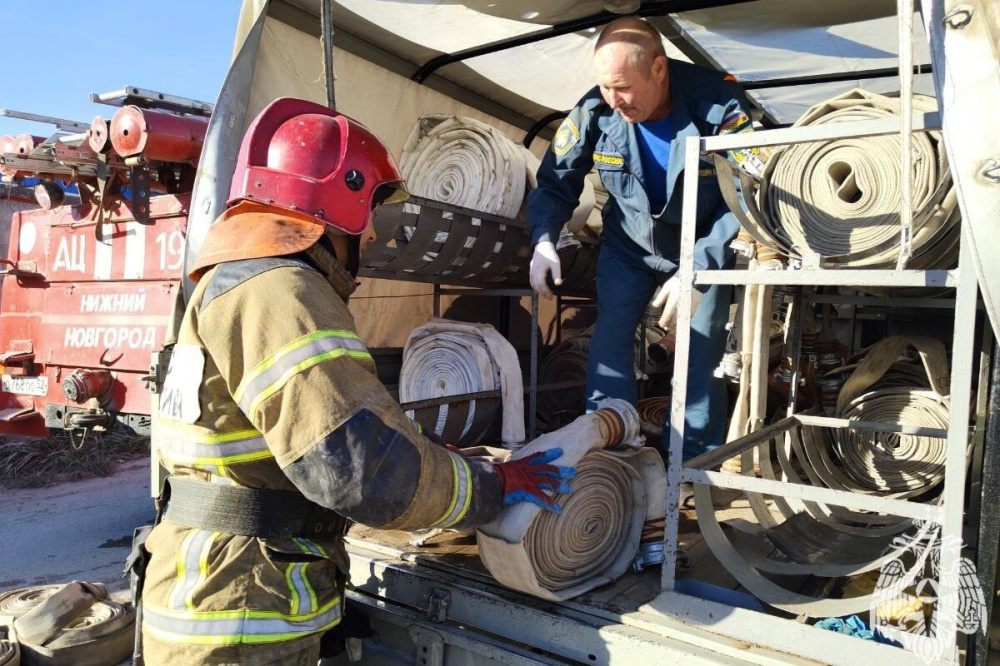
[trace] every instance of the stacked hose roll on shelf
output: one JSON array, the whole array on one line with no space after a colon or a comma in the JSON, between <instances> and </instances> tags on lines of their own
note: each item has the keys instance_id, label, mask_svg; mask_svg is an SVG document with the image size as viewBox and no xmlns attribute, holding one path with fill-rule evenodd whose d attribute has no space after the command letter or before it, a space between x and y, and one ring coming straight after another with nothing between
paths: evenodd
<instances>
[{"instance_id":1,"label":"stacked hose roll on shelf","mask_svg":"<svg viewBox=\"0 0 1000 666\"><path fill-rule=\"evenodd\" d=\"M553 448L561 448L564 454L552 464L576 467L571 493L552 497L562 507L559 515L527 502L506 507L496 520L477 529L477 540L480 557L491 574L504 585L547 600L567 600L618 578L633 562L645 531L655 534L655 525L661 528L666 505L666 472L658 452L642 445L636 409L623 400L608 400L596 412L579 417L565 428L545 434L512 454L517 459Z\"/></svg>"},{"instance_id":2,"label":"stacked hose roll on shelf","mask_svg":"<svg viewBox=\"0 0 1000 666\"><path fill-rule=\"evenodd\" d=\"M526 183L526 168L524 154L513 141L491 126L471 118L441 115L429 115L420 118L405 145L400 162L400 170L411 192L427 198L458 206L474 209L508 218L515 218L522 207Z\"/></svg>"},{"instance_id":3,"label":"stacked hose roll on shelf","mask_svg":"<svg viewBox=\"0 0 1000 666\"><path fill-rule=\"evenodd\" d=\"M518 447L525 439L522 377L516 349L490 325L434 319L411 332L404 349L399 385L399 400L404 403L455 396L453 401L409 411L408 416L449 444L468 446L495 441L498 434L505 446ZM463 396L490 391L500 391L500 398L469 399Z\"/></svg>"},{"instance_id":4,"label":"stacked hose roll on shelf","mask_svg":"<svg viewBox=\"0 0 1000 666\"><path fill-rule=\"evenodd\" d=\"M735 173L723 156L716 156L720 186L729 204L761 248L828 267L895 268L900 252L900 135L890 135L839 139L780 147L768 160L760 184L744 172ZM955 267L958 254L959 214L956 195L940 131L913 134L913 218L912 253L906 267L926 269ZM856 89L810 108L794 125L801 126L877 120L900 115L900 100ZM913 97L914 110L927 112L937 110L933 98L917 95ZM740 178L744 206L740 205L732 177Z\"/></svg>"},{"instance_id":5,"label":"stacked hose roll on shelf","mask_svg":"<svg viewBox=\"0 0 1000 666\"><path fill-rule=\"evenodd\" d=\"M405 203L382 206L373 221L378 239L367 247L361 261L362 276L416 279L432 278L443 283L477 287L506 286L527 287L531 252L530 231L522 216L527 192L534 187L538 158L493 127L471 118L430 114L419 119L405 145L399 166L413 197ZM598 248L592 237L567 235L557 245L563 268L562 293L593 293ZM594 187L588 183L567 228L583 228L593 216L595 205Z\"/></svg>"},{"instance_id":6,"label":"stacked hose roll on shelf","mask_svg":"<svg viewBox=\"0 0 1000 666\"><path fill-rule=\"evenodd\" d=\"M807 595L783 588L772 575L811 575L830 579L877 571L883 564L899 558L911 542L922 540L934 526L929 522L918 524L914 540L896 538L915 527L913 519L755 492L746 493L755 521L718 522L707 486L696 485L694 491L701 532L718 559L738 581L768 605L812 617L841 616L869 609L871 594L837 599ZM936 504L943 482L945 439L938 437L860 429L834 428L797 424L775 433L756 447L761 478L897 499ZM868 349L840 390L835 416L848 420L889 423L946 430L949 416L947 356L941 342L927 337L888 337ZM752 475L753 447L742 452L742 474ZM915 350L916 362L905 354L909 349ZM761 555L775 548L776 555Z\"/></svg>"},{"instance_id":7,"label":"stacked hose roll on shelf","mask_svg":"<svg viewBox=\"0 0 1000 666\"><path fill-rule=\"evenodd\" d=\"M566 339L549 352L540 367L538 377L540 386L568 383L577 384L561 390L545 390L538 392L537 417L543 431L553 430L563 426L584 412L586 403L585 386L590 344L590 335L580 335Z\"/></svg>"}]
</instances>

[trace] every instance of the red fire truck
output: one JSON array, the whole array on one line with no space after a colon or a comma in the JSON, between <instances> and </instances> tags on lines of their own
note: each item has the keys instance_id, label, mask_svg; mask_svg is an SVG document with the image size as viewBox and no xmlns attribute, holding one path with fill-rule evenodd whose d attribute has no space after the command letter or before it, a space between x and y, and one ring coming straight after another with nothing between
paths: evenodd
<instances>
[{"instance_id":1,"label":"red fire truck","mask_svg":"<svg viewBox=\"0 0 1000 666\"><path fill-rule=\"evenodd\" d=\"M12 214L8 258L1 259L3 280L0 302L0 433L43 436L57 428L76 432L107 429L118 424L139 434L149 434L150 394L147 385L151 355L162 347L182 277L186 223L194 175L212 105L128 86L116 92L91 96L92 101L119 107L109 121L98 115L90 125L7 111L3 114L56 124L56 132L46 139L28 135L0 137L0 176L6 184L38 179L34 189L39 208ZM65 203L64 190L73 184L79 190L79 203Z\"/></svg>"}]
</instances>

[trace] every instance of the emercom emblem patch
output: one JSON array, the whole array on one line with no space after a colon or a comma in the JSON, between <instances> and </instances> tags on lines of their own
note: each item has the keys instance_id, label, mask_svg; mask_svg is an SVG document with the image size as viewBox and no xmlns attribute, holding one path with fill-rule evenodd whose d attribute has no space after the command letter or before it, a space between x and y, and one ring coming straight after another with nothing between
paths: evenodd
<instances>
[{"instance_id":1,"label":"emercom emblem patch","mask_svg":"<svg viewBox=\"0 0 1000 666\"><path fill-rule=\"evenodd\" d=\"M579 130L569 118L566 118L560 126L551 144L553 152L557 155L562 156L567 154L579 140L580 136Z\"/></svg>"}]
</instances>

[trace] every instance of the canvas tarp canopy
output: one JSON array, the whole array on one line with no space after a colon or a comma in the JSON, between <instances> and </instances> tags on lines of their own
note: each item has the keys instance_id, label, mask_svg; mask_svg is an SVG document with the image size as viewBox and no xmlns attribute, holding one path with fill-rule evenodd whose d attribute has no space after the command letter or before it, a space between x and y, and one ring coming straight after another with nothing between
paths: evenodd
<instances>
[{"instance_id":1,"label":"canvas tarp canopy","mask_svg":"<svg viewBox=\"0 0 1000 666\"><path fill-rule=\"evenodd\" d=\"M649 18L664 33L668 55L729 72L749 86L806 76L836 75L896 68L897 64L896 3L892 0L844 0L834 3L817 0L727 0L723 2L685 0L681 2L646 2L643 7L679 5L706 7ZM337 0L333 6L336 45L407 77L434 57L546 30L552 26L601 14L601 0L542 0L465 1ZM518 116L533 123L553 111L566 111L592 86L591 55L599 26L581 30L443 66L426 84L468 100L481 97L479 104L506 121ZM861 85L861 79L848 78L842 82L756 88L749 93L756 105L776 123L790 124L811 105ZM318 35L320 0L271 0L270 14L292 25ZM931 59L919 19L914 20L914 63L928 65ZM865 80L864 86L879 93L899 89L895 76ZM929 74L917 75L917 91L933 95L933 83ZM246 0L243 27L261 4L260 0ZM336 63L338 77L349 63Z\"/></svg>"},{"instance_id":2,"label":"canvas tarp canopy","mask_svg":"<svg viewBox=\"0 0 1000 666\"><path fill-rule=\"evenodd\" d=\"M516 141L554 112L566 111L593 85L591 56L601 23L602 0L337 0L332 6L336 108L363 121L398 155L418 116L430 113L462 114L491 123ZM685 10L648 17L663 32L668 55L729 72L745 85L761 120L768 125L793 123L809 106L859 86L881 93L899 90L899 79L891 74L872 79L870 72L890 71L898 66L896 1L892 0L673 0L641 3L645 13L678 7ZM294 96L327 103L320 36L321 0L244 0L237 32L233 66L222 91L203 154L190 226L189 257L223 205L240 138L251 117L276 96ZM445 65L418 82L411 78L424 65L438 56L537 33L574 20L588 27ZM928 67L931 60L919 15L913 21L914 64ZM914 91L934 95L932 74L916 74ZM553 118L530 148L542 153L558 120ZM811 82L801 77L837 78L843 80Z\"/></svg>"}]
</instances>

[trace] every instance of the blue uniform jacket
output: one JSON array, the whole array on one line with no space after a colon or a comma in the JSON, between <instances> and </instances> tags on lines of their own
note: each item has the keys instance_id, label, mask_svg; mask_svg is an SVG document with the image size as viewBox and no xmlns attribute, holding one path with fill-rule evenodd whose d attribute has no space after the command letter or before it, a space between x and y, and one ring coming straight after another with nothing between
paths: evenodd
<instances>
[{"instance_id":1,"label":"blue uniform jacket","mask_svg":"<svg viewBox=\"0 0 1000 666\"><path fill-rule=\"evenodd\" d=\"M676 137L672 143L667 174L667 203L663 211L652 211L644 188L643 173L635 128L605 103L597 87L587 93L565 119L537 171L538 187L528 194L528 219L532 229L532 246L541 240L557 241L562 226L569 220L581 194L585 177L595 164L603 184L611 196L603 209L603 243L614 243L617 249L652 269L670 274L676 270L679 259L685 141L689 137L748 131L753 129L745 96L734 80L725 74L680 61L670 59L668 67ZM703 160L699 171L697 237L694 262L696 270L717 269L727 264L733 255L728 246L740 226L722 199L713 165ZM730 159L738 163L754 158L757 149L731 154Z\"/></svg>"}]
</instances>

